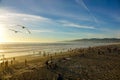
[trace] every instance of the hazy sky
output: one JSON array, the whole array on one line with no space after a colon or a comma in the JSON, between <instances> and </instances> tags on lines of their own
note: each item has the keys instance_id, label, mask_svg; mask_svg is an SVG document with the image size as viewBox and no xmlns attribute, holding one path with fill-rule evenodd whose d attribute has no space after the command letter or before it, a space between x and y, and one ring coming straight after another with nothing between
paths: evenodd
<instances>
[{"instance_id":1,"label":"hazy sky","mask_svg":"<svg viewBox=\"0 0 120 80\"><path fill-rule=\"evenodd\" d=\"M3 42L24 42L28 41L29 42L33 41L42 42L52 42L57 41L68 40L86 38L120 38L120 0L0 0L0 37L1 37L0 41ZM28 34L26 30L24 30L18 26L16 26L17 24L27 26L32 33L33 34ZM16 33L16 34L8 29L12 29L21 31L23 33Z\"/></svg>"}]
</instances>

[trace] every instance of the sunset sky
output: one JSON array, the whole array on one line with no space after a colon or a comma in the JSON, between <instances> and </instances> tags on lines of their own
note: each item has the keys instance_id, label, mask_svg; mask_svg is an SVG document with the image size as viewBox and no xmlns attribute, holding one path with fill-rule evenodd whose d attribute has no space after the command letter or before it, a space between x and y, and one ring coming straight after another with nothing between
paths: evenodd
<instances>
[{"instance_id":1,"label":"sunset sky","mask_svg":"<svg viewBox=\"0 0 120 80\"><path fill-rule=\"evenodd\" d=\"M87 38L120 38L120 0L0 0L0 42L50 42L68 40L78 39ZM31 34L28 33L27 30L23 29L19 26L15 26L17 25L23 25L27 27L31 32ZM17 30L15 31L21 31L17 33L8 29Z\"/></svg>"}]
</instances>

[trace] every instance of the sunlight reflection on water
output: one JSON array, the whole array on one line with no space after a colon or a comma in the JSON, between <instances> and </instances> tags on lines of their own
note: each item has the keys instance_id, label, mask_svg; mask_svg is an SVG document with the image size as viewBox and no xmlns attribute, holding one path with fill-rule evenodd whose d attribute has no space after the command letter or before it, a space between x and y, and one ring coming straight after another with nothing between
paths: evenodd
<instances>
[{"instance_id":1,"label":"sunlight reflection on water","mask_svg":"<svg viewBox=\"0 0 120 80\"><path fill-rule=\"evenodd\" d=\"M20 44L12 44L14 43L10 44L0 44L0 55L4 54L6 58L11 57L17 56L28 55L41 52L41 53L45 52L48 53L52 54L50 53L61 52L66 51L71 48L72 49L77 48L81 48L96 46L108 44L109 43L101 43L87 42L78 42L74 43L76 42L72 43L68 42L69 43L33 43L29 44L31 43L27 44L28 43Z\"/></svg>"}]
</instances>

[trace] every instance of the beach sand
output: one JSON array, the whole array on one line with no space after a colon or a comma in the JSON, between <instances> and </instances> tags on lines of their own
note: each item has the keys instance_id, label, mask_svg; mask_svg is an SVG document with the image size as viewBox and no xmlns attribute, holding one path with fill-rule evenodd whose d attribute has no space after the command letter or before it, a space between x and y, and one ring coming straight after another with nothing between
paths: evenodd
<instances>
[{"instance_id":1,"label":"beach sand","mask_svg":"<svg viewBox=\"0 0 120 80\"><path fill-rule=\"evenodd\" d=\"M112 44L114 45L110 45L93 47L70 50L69 50L66 52L62 52L58 54L55 54L47 56L35 56L31 55L25 56L16 57L14 62L11 65L10 61L7 66L4 65L0 67L0 80L57 80L58 74L61 74L64 79L65 80L120 80L120 44ZM50 62L49 65L45 62L52 61L52 63Z\"/></svg>"}]
</instances>

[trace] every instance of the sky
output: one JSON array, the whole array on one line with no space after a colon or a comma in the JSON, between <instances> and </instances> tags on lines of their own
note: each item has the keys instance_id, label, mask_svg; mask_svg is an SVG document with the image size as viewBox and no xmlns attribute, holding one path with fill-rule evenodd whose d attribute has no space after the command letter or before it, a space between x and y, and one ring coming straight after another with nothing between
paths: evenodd
<instances>
[{"instance_id":1,"label":"sky","mask_svg":"<svg viewBox=\"0 0 120 80\"><path fill-rule=\"evenodd\" d=\"M0 42L54 42L59 41L70 40L88 38L120 38L120 0L0 0ZM23 29L19 26L16 25L22 25L27 27L31 32L31 34L28 33L27 30ZM16 33L12 30L21 31L17 33Z\"/></svg>"}]
</instances>

